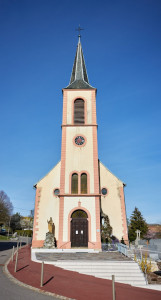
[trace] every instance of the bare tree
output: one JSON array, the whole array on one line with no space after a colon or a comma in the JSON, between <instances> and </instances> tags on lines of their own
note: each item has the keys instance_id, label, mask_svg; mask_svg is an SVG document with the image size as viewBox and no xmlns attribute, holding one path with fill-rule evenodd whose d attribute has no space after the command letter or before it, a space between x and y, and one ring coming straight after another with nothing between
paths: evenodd
<instances>
[{"instance_id":1,"label":"bare tree","mask_svg":"<svg viewBox=\"0 0 161 300\"><path fill-rule=\"evenodd\" d=\"M0 193L0 224L3 224L10 220L9 219L13 210L13 206L10 200L10 199L5 192L1 190Z\"/></svg>"}]
</instances>

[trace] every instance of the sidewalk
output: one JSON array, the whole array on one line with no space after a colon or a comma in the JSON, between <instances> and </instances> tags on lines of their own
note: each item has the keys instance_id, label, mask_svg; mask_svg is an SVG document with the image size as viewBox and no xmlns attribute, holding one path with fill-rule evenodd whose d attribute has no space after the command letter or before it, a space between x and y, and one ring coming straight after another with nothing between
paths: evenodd
<instances>
[{"instance_id":1,"label":"sidewalk","mask_svg":"<svg viewBox=\"0 0 161 300\"><path fill-rule=\"evenodd\" d=\"M44 264L44 286L40 289L40 284L41 264L31 261L31 257L30 252L31 250L29 246L19 249L19 251L17 270L16 274L14 271L15 259L14 255L14 262L10 261L8 265L8 270L13 277L22 282L26 284L44 291L52 293L66 297L79 300L106 300L104 299L112 300L112 282L109 280L100 279L95 277L81 274L74 272L61 269L52 265ZM115 284L116 290L116 300L144 300L142 299L151 300L161 300L161 292L152 290L133 287L123 284L117 283Z\"/></svg>"}]
</instances>

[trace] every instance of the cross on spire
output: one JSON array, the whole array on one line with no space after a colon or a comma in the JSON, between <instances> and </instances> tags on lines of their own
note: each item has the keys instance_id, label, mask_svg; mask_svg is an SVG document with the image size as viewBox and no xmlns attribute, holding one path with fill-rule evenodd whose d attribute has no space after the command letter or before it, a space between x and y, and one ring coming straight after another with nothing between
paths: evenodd
<instances>
[{"instance_id":1,"label":"cross on spire","mask_svg":"<svg viewBox=\"0 0 161 300\"><path fill-rule=\"evenodd\" d=\"M84 29L80 27L80 23L77 29L76 27L76 31L80 32L79 33L78 38L79 36L79 41L81 37L80 31L81 33L81 30L85 30Z\"/></svg>"}]
</instances>

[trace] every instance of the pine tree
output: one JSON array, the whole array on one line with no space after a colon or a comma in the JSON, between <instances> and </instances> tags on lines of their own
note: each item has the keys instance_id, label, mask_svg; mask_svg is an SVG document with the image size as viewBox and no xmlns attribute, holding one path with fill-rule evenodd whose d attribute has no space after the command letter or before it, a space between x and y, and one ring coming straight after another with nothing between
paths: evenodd
<instances>
[{"instance_id":1,"label":"pine tree","mask_svg":"<svg viewBox=\"0 0 161 300\"><path fill-rule=\"evenodd\" d=\"M148 226L146 222L138 208L135 207L135 208L130 218L129 227L128 225L129 238L130 242L134 241L136 238L136 231L137 229L140 230L140 237L143 238L146 234L148 231Z\"/></svg>"}]
</instances>

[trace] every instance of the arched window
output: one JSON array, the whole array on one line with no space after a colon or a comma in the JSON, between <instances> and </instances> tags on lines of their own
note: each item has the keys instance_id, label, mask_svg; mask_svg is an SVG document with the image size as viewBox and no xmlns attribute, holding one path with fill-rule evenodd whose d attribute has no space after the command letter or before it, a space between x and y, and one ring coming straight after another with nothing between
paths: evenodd
<instances>
[{"instance_id":1,"label":"arched window","mask_svg":"<svg viewBox=\"0 0 161 300\"><path fill-rule=\"evenodd\" d=\"M77 210L73 212L71 216L72 219L74 219L77 218L75 219L82 218L87 219L88 217L87 213L85 211L81 210Z\"/></svg>"},{"instance_id":2,"label":"arched window","mask_svg":"<svg viewBox=\"0 0 161 300\"><path fill-rule=\"evenodd\" d=\"M74 194L78 194L78 175L79 174L76 173L72 174L71 189L71 193Z\"/></svg>"},{"instance_id":3,"label":"arched window","mask_svg":"<svg viewBox=\"0 0 161 300\"><path fill-rule=\"evenodd\" d=\"M87 194L87 174L86 173L82 173L81 176L81 194Z\"/></svg>"},{"instance_id":4,"label":"arched window","mask_svg":"<svg viewBox=\"0 0 161 300\"><path fill-rule=\"evenodd\" d=\"M74 102L74 124L83 124L85 123L84 118L84 100L80 99L76 99Z\"/></svg>"}]
</instances>

